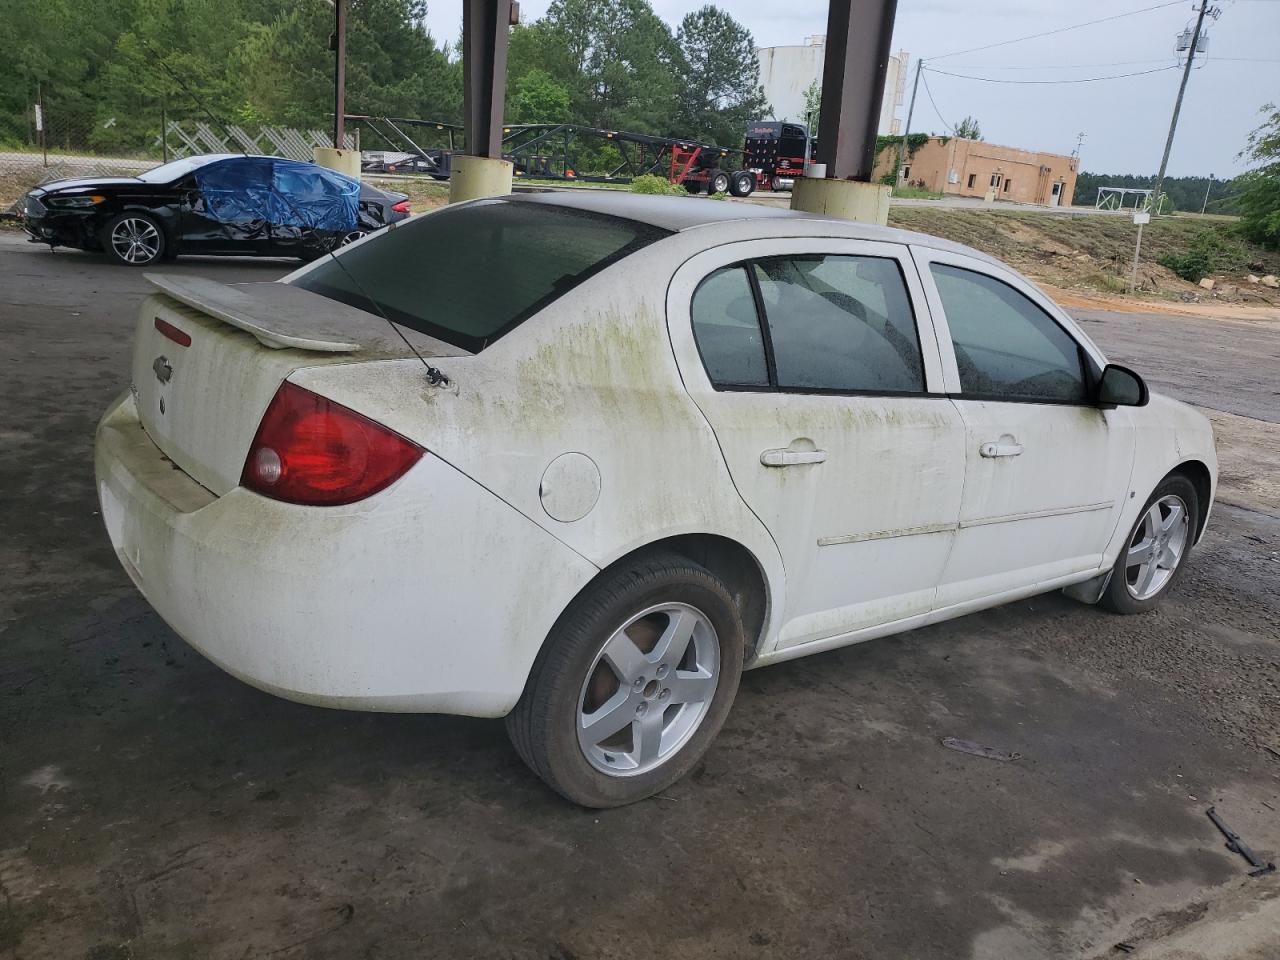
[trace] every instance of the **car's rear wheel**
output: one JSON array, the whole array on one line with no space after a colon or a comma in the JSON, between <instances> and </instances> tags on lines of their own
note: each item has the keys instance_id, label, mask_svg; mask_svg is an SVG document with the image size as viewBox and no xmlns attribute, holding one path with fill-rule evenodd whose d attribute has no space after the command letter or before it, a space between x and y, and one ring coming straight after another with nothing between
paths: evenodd
<instances>
[{"instance_id":1,"label":"car's rear wheel","mask_svg":"<svg viewBox=\"0 0 1280 960\"><path fill-rule=\"evenodd\" d=\"M515 749L535 773L560 794L584 806L602 808L628 804L659 792L686 774L703 755L724 722L737 690L745 648L739 612L724 584L705 568L681 556L663 553L612 572L578 598L560 618L535 663L521 699L506 721Z\"/></svg>"},{"instance_id":2,"label":"car's rear wheel","mask_svg":"<svg viewBox=\"0 0 1280 960\"><path fill-rule=\"evenodd\" d=\"M102 246L108 256L117 262L129 266L145 266L153 264L165 256L166 240L163 229L157 220L147 214L134 211L127 211L109 220L102 232Z\"/></svg>"},{"instance_id":3,"label":"car's rear wheel","mask_svg":"<svg viewBox=\"0 0 1280 960\"><path fill-rule=\"evenodd\" d=\"M1144 612L1157 604L1182 572L1199 526L1200 506L1194 485L1180 474L1165 478L1148 499L1134 526L1114 567L1107 588L1100 601L1101 605L1115 613L1126 614Z\"/></svg>"}]
</instances>

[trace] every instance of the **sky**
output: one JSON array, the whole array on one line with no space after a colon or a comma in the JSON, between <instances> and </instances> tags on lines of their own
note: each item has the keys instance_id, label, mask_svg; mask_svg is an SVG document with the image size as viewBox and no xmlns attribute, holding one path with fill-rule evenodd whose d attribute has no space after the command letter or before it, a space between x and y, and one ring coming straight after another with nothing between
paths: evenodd
<instances>
[{"instance_id":1,"label":"sky","mask_svg":"<svg viewBox=\"0 0 1280 960\"><path fill-rule=\"evenodd\" d=\"M1155 6L1163 0L911 0L898 0L892 50L906 50L913 61L922 56L934 70L1019 82L990 83L924 71L911 131L944 133L968 114L978 118L986 141L1048 152L1071 153L1083 131L1082 168L1091 172L1153 174L1158 169L1181 74L1174 52L1175 35L1195 22L1191 0L1038 39L965 54L960 51ZM1260 124L1263 104L1280 101L1280 0L1219 0L1220 19L1208 23L1209 50L1198 57L1190 78L1169 163L1169 174L1228 177L1247 169L1248 162L1237 157L1250 131ZM826 33L826 0L719 0L718 4L751 30L758 46L803 44L808 35ZM428 24L434 37L451 40L460 36L461 0L428 0ZM674 28L684 14L703 5L699 0L650 0L656 12ZM550 0L521 0L522 21L531 22L544 13ZM1029 83L1109 76L1154 71L1122 79L1073 83ZM906 120L906 99L897 116Z\"/></svg>"}]
</instances>

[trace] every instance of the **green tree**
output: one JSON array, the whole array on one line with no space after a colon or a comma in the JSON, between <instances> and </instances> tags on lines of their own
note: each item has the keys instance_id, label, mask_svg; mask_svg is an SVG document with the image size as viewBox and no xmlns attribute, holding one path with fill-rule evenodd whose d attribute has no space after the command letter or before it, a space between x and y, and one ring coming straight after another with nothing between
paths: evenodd
<instances>
[{"instance_id":1,"label":"green tree","mask_svg":"<svg viewBox=\"0 0 1280 960\"><path fill-rule=\"evenodd\" d=\"M525 73L515 84L514 94L507 100L506 119L514 123L567 123L570 115L570 91L542 69L534 68Z\"/></svg>"},{"instance_id":2,"label":"green tree","mask_svg":"<svg viewBox=\"0 0 1280 960\"><path fill-rule=\"evenodd\" d=\"M1271 247L1280 247L1280 111L1275 104L1267 104L1261 109L1263 114L1269 114L1261 125L1250 134L1246 147L1241 156L1260 165L1238 178L1240 187L1237 201L1241 216L1241 229L1246 237Z\"/></svg>"},{"instance_id":3,"label":"green tree","mask_svg":"<svg viewBox=\"0 0 1280 960\"><path fill-rule=\"evenodd\" d=\"M978 120L974 117L970 116L965 116L957 125L955 129L955 135L957 138L973 140L982 140L983 138Z\"/></svg>"},{"instance_id":4,"label":"green tree","mask_svg":"<svg viewBox=\"0 0 1280 960\"><path fill-rule=\"evenodd\" d=\"M819 82L815 78L805 90L805 116L799 119L810 127L810 136L816 135L821 110L822 92Z\"/></svg>"},{"instance_id":5,"label":"green tree","mask_svg":"<svg viewBox=\"0 0 1280 960\"><path fill-rule=\"evenodd\" d=\"M681 58L681 87L678 116L687 134L728 146L738 146L742 141L746 124L770 112L760 83L759 66L751 33L727 13L712 5L707 5L684 16L676 35Z\"/></svg>"},{"instance_id":6,"label":"green tree","mask_svg":"<svg viewBox=\"0 0 1280 960\"><path fill-rule=\"evenodd\" d=\"M553 0L542 23L550 41L561 45L575 120L590 126L662 134L675 132L671 105L678 101L679 81L676 70L680 57L674 38L665 23L655 15L647 0Z\"/></svg>"}]
</instances>

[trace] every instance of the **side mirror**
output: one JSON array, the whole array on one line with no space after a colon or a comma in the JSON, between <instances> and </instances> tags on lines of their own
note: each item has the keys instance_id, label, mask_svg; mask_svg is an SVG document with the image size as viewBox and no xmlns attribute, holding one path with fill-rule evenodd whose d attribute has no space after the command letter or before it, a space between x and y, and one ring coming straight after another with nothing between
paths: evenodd
<instances>
[{"instance_id":1,"label":"side mirror","mask_svg":"<svg viewBox=\"0 0 1280 960\"><path fill-rule=\"evenodd\" d=\"M1097 404L1104 407L1127 406L1145 406L1149 400L1149 392L1145 383L1137 373L1125 367L1109 363L1104 370L1097 389Z\"/></svg>"}]
</instances>

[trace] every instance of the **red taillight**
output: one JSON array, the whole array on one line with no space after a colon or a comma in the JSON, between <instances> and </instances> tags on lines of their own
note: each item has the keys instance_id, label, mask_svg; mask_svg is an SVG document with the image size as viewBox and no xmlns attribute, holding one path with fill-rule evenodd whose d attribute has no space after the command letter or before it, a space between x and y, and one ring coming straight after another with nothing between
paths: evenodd
<instances>
[{"instance_id":1,"label":"red taillight","mask_svg":"<svg viewBox=\"0 0 1280 960\"><path fill-rule=\"evenodd\" d=\"M245 462L241 479L242 485L267 497L296 504L322 506L354 503L385 488L405 473L423 455L423 448L393 431L352 410L286 381L278 390L265 413Z\"/></svg>"},{"instance_id":2,"label":"red taillight","mask_svg":"<svg viewBox=\"0 0 1280 960\"><path fill-rule=\"evenodd\" d=\"M392 210L398 213L411 214L410 200L406 199L393 205Z\"/></svg>"}]
</instances>

